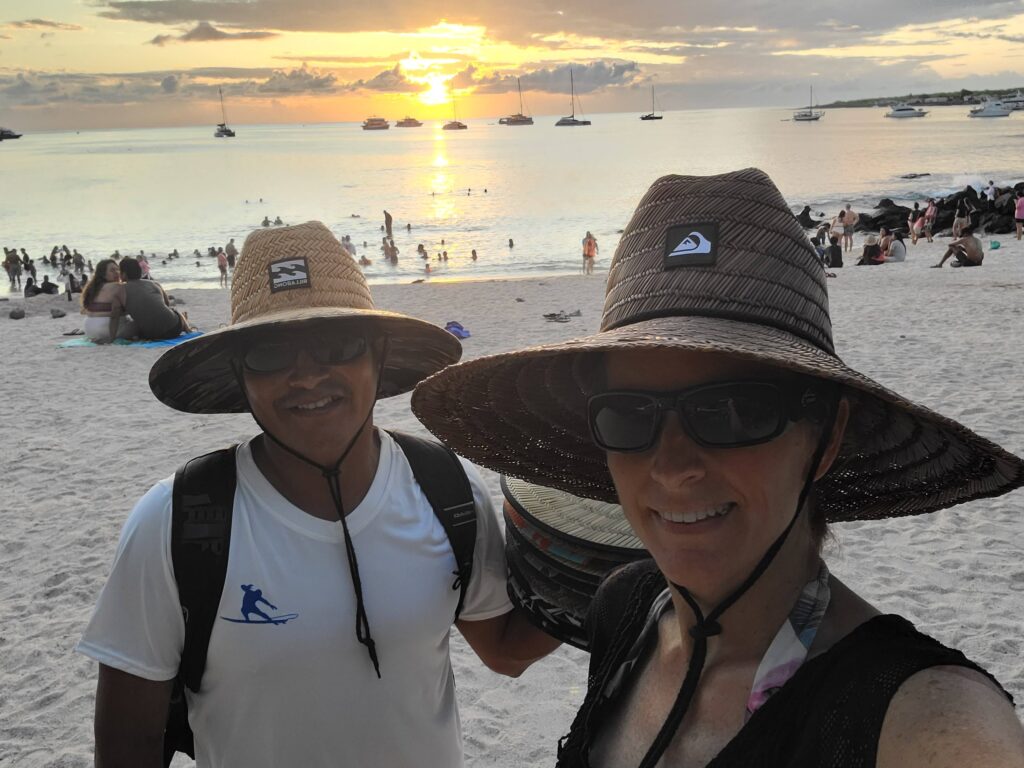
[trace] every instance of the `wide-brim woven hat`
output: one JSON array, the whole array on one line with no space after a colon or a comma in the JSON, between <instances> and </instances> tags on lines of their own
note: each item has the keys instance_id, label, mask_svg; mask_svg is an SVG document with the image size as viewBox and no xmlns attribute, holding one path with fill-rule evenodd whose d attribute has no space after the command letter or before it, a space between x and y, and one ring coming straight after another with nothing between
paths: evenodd
<instances>
[{"instance_id":1,"label":"wide-brim woven hat","mask_svg":"<svg viewBox=\"0 0 1024 768\"><path fill-rule=\"evenodd\" d=\"M246 238L232 279L230 324L176 346L160 357L150 372L150 387L159 400L178 410L195 413L231 413L248 411L248 403L238 383L234 363L240 351L268 333L283 330L324 334L370 333L387 336L388 342L378 397L388 397L410 391L420 380L459 360L462 346L452 334L427 322L403 314L376 309L365 278L350 254L321 222L310 221L300 225L256 230Z\"/></svg>"},{"instance_id":2,"label":"wide-brim woven hat","mask_svg":"<svg viewBox=\"0 0 1024 768\"><path fill-rule=\"evenodd\" d=\"M1024 484L1024 461L956 422L908 400L844 364L834 350L824 270L804 232L770 178L757 168L708 177L666 176L656 181L641 200L621 239L610 266L600 331L584 338L475 359L450 367L419 384L412 398L413 411L428 428L460 454L500 473L588 498L611 502L618 501L604 452L590 440L585 404L595 385L595 364L603 354L625 349L694 350L724 354L839 383L853 402L841 451L829 472L815 484L816 506L833 522L920 514L975 499L999 495Z\"/></svg>"}]
</instances>

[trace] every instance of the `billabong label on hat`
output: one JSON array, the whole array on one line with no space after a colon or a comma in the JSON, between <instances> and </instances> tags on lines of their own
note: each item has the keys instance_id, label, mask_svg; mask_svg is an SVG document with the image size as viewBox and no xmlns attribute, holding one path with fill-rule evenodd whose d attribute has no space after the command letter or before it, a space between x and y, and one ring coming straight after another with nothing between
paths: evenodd
<instances>
[{"instance_id":1,"label":"billabong label on hat","mask_svg":"<svg viewBox=\"0 0 1024 768\"><path fill-rule=\"evenodd\" d=\"M710 222L701 222L697 223L675 225L668 230L665 243L664 264L666 269L689 266L713 265L716 259L718 236L718 224Z\"/></svg>"},{"instance_id":2,"label":"billabong label on hat","mask_svg":"<svg viewBox=\"0 0 1024 768\"><path fill-rule=\"evenodd\" d=\"M270 285L271 292L310 287L308 264L305 258L293 258L274 262L269 265Z\"/></svg>"}]
</instances>

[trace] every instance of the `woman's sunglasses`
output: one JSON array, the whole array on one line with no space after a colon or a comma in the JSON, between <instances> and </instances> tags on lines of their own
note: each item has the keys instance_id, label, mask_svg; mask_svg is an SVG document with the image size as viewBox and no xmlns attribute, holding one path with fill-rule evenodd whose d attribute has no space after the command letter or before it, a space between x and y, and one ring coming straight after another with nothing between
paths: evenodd
<instances>
[{"instance_id":1,"label":"woman's sunglasses","mask_svg":"<svg viewBox=\"0 0 1024 768\"><path fill-rule=\"evenodd\" d=\"M346 364L362 356L369 349L366 337L355 337L326 339L322 337L302 340L257 343L248 348L242 356L241 363L247 371L259 374L278 373L294 366L300 352L305 351L318 364L324 366L334 366Z\"/></svg>"},{"instance_id":2,"label":"woman's sunglasses","mask_svg":"<svg viewBox=\"0 0 1024 768\"><path fill-rule=\"evenodd\" d=\"M750 446L770 441L783 433L790 422L799 420L812 411L821 411L825 404L820 387L792 385L766 381L735 381L704 385L673 392L657 392L630 390L609 391L591 396L588 401L588 421L594 442L602 449L614 452L643 452L656 445L667 411L677 413L686 435L702 446L712 448L732 448Z\"/></svg>"}]
</instances>

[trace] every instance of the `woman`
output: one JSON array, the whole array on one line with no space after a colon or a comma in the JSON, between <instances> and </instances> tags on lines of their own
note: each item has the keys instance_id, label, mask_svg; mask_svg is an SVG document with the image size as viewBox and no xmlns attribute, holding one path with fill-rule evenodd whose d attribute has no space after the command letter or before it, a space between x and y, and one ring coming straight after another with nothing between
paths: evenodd
<instances>
[{"instance_id":1,"label":"woman","mask_svg":"<svg viewBox=\"0 0 1024 768\"><path fill-rule=\"evenodd\" d=\"M902 230L894 231L887 250L883 255L885 262L902 262L906 260L907 251L904 243Z\"/></svg>"},{"instance_id":2,"label":"woman","mask_svg":"<svg viewBox=\"0 0 1024 768\"><path fill-rule=\"evenodd\" d=\"M865 265L877 265L884 264L886 260L881 248L878 237L874 235L869 235L866 239L863 247L862 254L856 265L860 266Z\"/></svg>"},{"instance_id":3,"label":"woman","mask_svg":"<svg viewBox=\"0 0 1024 768\"><path fill-rule=\"evenodd\" d=\"M1016 239L1021 241L1024 230L1024 190L1018 190L1016 194L1015 203L1015 213L1014 213L1016 229Z\"/></svg>"},{"instance_id":4,"label":"woman","mask_svg":"<svg viewBox=\"0 0 1024 768\"><path fill-rule=\"evenodd\" d=\"M929 243L933 242L933 236L934 226L938 212L938 208L934 198L929 198L924 217L924 233Z\"/></svg>"},{"instance_id":5,"label":"woman","mask_svg":"<svg viewBox=\"0 0 1024 768\"><path fill-rule=\"evenodd\" d=\"M117 262L111 259L104 259L98 263L92 277L83 289L81 298L82 314L87 315L83 326L85 336L96 343L108 343L117 338L131 338L134 334L133 324L127 316L122 314L112 323L115 301L119 307L123 307L125 302L124 286L120 281L120 272Z\"/></svg>"},{"instance_id":6,"label":"woman","mask_svg":"<svg viewBox=\"0 0 1024 768\"><path fill-rule=\"evenodd\" d=\"M970 227L971 221L972 206L967 202L966 198L960 198L957 202L952 230L954 239L961 237L963 230Z\"/></svg>"},{"instance_id":7,"label":"woman","mask_svg":"<svg viewBox=\"0 0 1024 768\"><path fill-rule=\"evenodd\" d=\"M833 346L825 279L805 236L778 190L762 171L751 169L712 177L666 177L653 184L624 232L610 269L601 331L590 337L478 359L450 367L419 385L411 403L419 419L461 454L497 471L593 499L617 502L654 560L615 572L603 584L589 612L591 662L587 696L559 752L559 766L829 766L833 768L1003 766L1024 764L1024 732L999 684L968 659L920 633L903 618L883 614L830 574L820 554L828 523L921 514L972 499L995 496L1024 485L1024 462L958 424L895 394L841 362ZM736 199L745 201L742 222L734 215Z\"/></svg>"},{"instance_id":8,"label":"woman","mask_svg":"<svg viewBox=\"0 0 1024 768\"><path fill-rule=\"evenodd\" d=\"M919 238L923 232L925 224L925 213L920 210L920 204L915 202L911 211L908 216L908 231L911 233L912 243L916 245Z\"/></svg>"}]
</instances>

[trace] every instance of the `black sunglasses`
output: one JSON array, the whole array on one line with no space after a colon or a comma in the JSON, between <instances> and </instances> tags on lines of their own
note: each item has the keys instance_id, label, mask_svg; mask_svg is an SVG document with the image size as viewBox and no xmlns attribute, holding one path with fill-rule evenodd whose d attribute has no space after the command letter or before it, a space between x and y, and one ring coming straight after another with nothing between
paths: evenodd
<instances>
[{"instance_id":1,"label":"black sunglasses","mask_svg":"<svg viewBox=\"0 0 1024 768\"><path fill-rule=\"evenodd\" d=\"M588 401L588 420L593 440L602 449L614 452L644 452L656 444L667 412L676 411L686 435L702 446L713 448L730 448L750 446L770 441L783 433L791 421L797 421L815 411L822 411L825 405L820 387L802 386L766 381L734 381L704 385L673 392L657 392L630 390L609 391L591 396Z\"/></svg>"},{"instance_id":2,"label":"black sunglasses","mask_svg":"<svg viewBox=\"0 0 1024 768\"><path fill-rule=\"evenodd\" d=\"M368 348L367 338L361 336L342 338L332 338L316 337L308 339L257 343L247 349L240 359L243 367L250 372L267 374L281 372L294 366L300 352L306 351L317 364L324 366L333 366L342 365L355 360L365 354Z\"/></svg>"}]
</instances>

